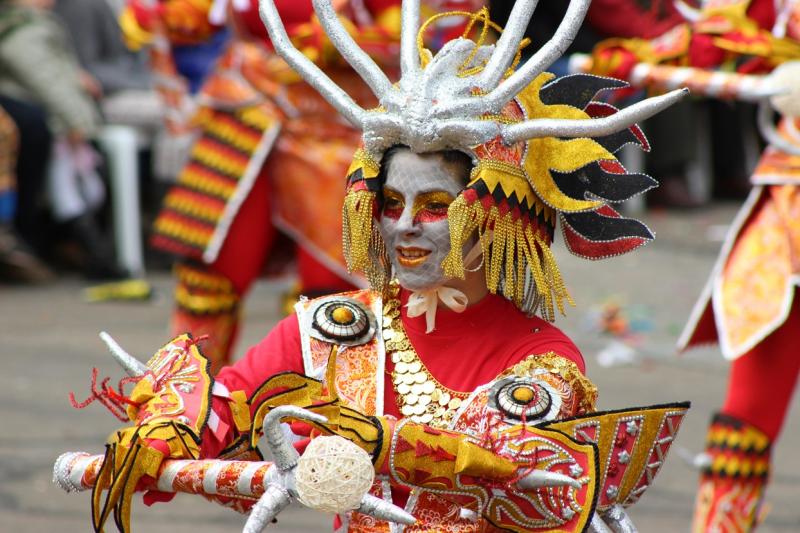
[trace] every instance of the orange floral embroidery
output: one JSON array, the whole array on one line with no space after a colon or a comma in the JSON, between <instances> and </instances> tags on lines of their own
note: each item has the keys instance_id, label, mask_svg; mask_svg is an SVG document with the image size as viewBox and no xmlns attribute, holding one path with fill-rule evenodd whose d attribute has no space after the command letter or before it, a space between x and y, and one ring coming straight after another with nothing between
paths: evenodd
<instances>
[{"instance_id":1,"label":"orange floral embroidery","mask_svg":"<svg viewBox=\"0 0 800 533\"><path fill-rule=\"evenodd\" d=\"M784 319L794 292L795 278L800 271L800 188L790 185L775 185L764 188L760 205L752 215L750 220L740 233L724 268L715 291L717 317L723 326L720 332L731 351L738 354L746 350L780 325Z\"/></svg>"}]
</instances>

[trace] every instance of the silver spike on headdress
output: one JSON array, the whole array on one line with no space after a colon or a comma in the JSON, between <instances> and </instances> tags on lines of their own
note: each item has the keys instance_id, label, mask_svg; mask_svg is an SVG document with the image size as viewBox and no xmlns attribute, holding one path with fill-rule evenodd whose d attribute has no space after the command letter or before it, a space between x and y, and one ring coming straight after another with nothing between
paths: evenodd
<instances>
[{"instance_id":1,"label":"silver spike on headdress","mask_svg":"<svg viewBox=\"0 0 800 533\"><path fill-rule=\"evenodd\" d=\"M273 0L260 0L259 5L260 16L269 33L273 45L280 56L300 75L324 97L339 112L354 125L361 127L363 123L365 112L346 92L339 87L316 65L307 57L294 47L285 29Z\"/></svg>"},{"instance_id":2,"label":"silver spike on headdress","mask_svg":"<svg viewBox=\"0 0 800 533\"><path fill-rule=\"evenodd\" d=\"M467 113L478 114L489 112L496 113L563 54L572 42L580 27L592 0L571 0L564 17L550 40L546 43L512 75L498 86L518 47L527 25L512 19L518 14L513 12L518 10L520 16L527 15L528 22L536 4L536 0L519 0L515 5L509 19L513 24L512 28L514 32L507 42L498 41L498 47L508 48L498 50L505 55L495 54L498 58L496 63L490 62L482 75L480 88L490 92L484 96L476 98L467 98L441 106L437 113L444 116Z\"/></svg>"},{"instance_id":3,"label":"silver spike on headdress","mask_svg":"<svg viewBox=\"0 0 800 533\"><path fill-rule=\"evenodd\" d=\"M391 82L376 63L364 51L359 48L357 44L341 23L331 2L326 0L313 0L313 6L323 28L334 46L342 55L367 84L375 95L388 94L391 89Z\"/></svg>"},{"instance_id":4,"label":"silver spike on headdress","mask_svg":"<svg viewBox=\"0 0 800 533\"><path fill-rule=\"evenodd\" d=\"M401 69L401 86L405 84L404 89L409 90L408 80L413 80L418 76L421 69L419 56L416 44L416 39L419 27L420 9L420 0L403 0L401 10L401 55L400 59Z\"/></svg>"},{"instance_id":5,"label":"silver spike on headdress","mask_svg":"<svg viewBox=\"0 0 800 533\"><path fill-rule=\"evenodd\" d=\"M291 44L273 0L260 0L260 14L278 54L355 126L363 130L364 146L370 154L377 156L394 144L408 145L415 153L452 149L465 150L499 137L508 143L542 137L574 138L622 131L670 106L687 93L681 89L659 98L644 100L613 116L589 120L533 119L510 125L484 119L484 115L498 112L540 74L562 55L574 38L585 15L591 0L571 0L564 18L552 38L515 72L503 79L517 52L525 30L538 0L519 0L514 6L508 27L494 46L482 46L463 38L451 40L422 68L417 42L420 12L419 0L404 0L402 4L401 52L400 63L402 76L398 84L392 85L380 69L358 45L342 26L330 0L313 0L322 26L335 46L376 95L385 111L368 112L359 106L318 67ZM462 68L479 66L484 62L485 66L478 76L461 76ZM476 95L475 88L483 92Z\"/></svg>"},{"instance_id":6,"label":"silver spike on headdress","mask_svg":"<svg viewBox=\"0 0 800 533\"><path fill-rule=\"evenodd\" d=\"M148 371L148 367L139 361L133 356L128 353L106 332L102 331L99 336L107 346L116 362L121 366L130 377L141 377Z\"/></svg>"}]
</instances>

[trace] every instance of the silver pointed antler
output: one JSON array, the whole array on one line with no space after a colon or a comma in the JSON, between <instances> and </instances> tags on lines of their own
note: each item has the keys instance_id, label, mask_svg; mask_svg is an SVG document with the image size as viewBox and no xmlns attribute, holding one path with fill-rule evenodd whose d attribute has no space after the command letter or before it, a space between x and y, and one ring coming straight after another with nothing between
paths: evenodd
<instances>
[{"instance_id":1,"label":"silver pointed antler","mask_svg":"<svg viewBox=\"0 0 800 533\"><path fill-rule=\"evenodd\" d=\"M313 0L313 7L318 16L320 23L336 49L340 52L343 57L363 79L379 99L388 94L393 89L390 81L377 64L358 45L342 24L330 0Z\"/></svg>"},{"instance_id":2,"label":"silver pointed antler","mask_svg":"<svg viewBox=\"0 0 800 533\"><path fill-rule=\"evenodd\" d=\"M503 127L501 135L506 142L511 143L518 141L548 136L573 138L582 137L597 137L611 134L625 129L656 114L670 106L689 94L688 89L678 89L661 96L649 98L621 110L614 114L607 117L595 119L535 119Z\"/></svg>"},{"instance_id":3,"label":"silver pointed antler","mask_svg":"<svg viewBox=\"0 0 800 533\"><path fill-rule=\"evenodd\" d=\"M401 524L410 525L414 524L417 520L411 514L396 506L384 500L370 494L365 494L357 511L357 512L375 517L384 520Z\"/></svg>"},{"instance_id":4,"label":"silver pointed antler","mask_svg":"<svg viewBox=\"0 0 800 533\"><path fill-rule=\"evenodd\" d=\"M274 408L265 416L263 423L263 430L266 441L277 467L282 471L288 471L295 467L299 458L299 454L289 441L281 426L281 420L288 417L322 423L328 422L326 417L296 406L288 405Z\"/></svg>"},{"instance_id":5,"label":"silver pointed antler","mask_svg":"<svg viewBox=\"0 0 800 533\"><path fill-rule=\"evenodd\" d=\"M401 54L400 58L401 72L401 85L403 84L403 80L414 82L419 74L420 70L420 59L416 44L417 36L420 23L420 0L403 0L401 10Z\"/></svg>"},{"instance_id":6,"label":"silver pointed antler","mask_svg":"<svg viewBox=\"0 0 800 533\"><path fill-rule=\"evenodd\" d=\"M340 113L355 126L361 128L366 112L342 89L335 83L316 65L307 57L294 47L285 29L273 0L259 0L259 13L277 53L299 74L311 85Z\"/></svg>"},{"instance_id":7,"label":"silver pointed antler","mask_svg":"<svg viewBox=\"0 0 800 533\"><path fill-rule=\"evenodd\" d=\"M103 331L98 335L105 343L109 349L114 359L125 371L130 377L138 377L142 376L148 371L148 367L126 352L107 332Z\"/></svg>"},{"instance_id":8,"label":"silver pointed antler","mask_svg":"<svg viewBox=\"0 0 800 533\"><path fill-rule=\"evenodd\" d=\"M571 0L563 19L552 38L529 59L511 76L490 93L484 97L484 103L487 111L497 112L536 77L543 72L565 52L574 39L581 25L592 0Z\"/></svg>"},{"instance_id":9,"label":"silver pointed antler","mask_svg":"<svg viewBox=\"0 0 800 533\"><path fill-rule=\"evenodd\" d=\"M544 45L513 74L499 85L484 96L462 98L450 103L441 104L434 111L435 115L442 118L468 113L476 115L484 113L497 113L513 98L564 53L572 42L580 27L590 4L592 0L571 0L564 17L551 39ZM517 38L515 46L519 45L519 38ZM498 59L497 65L501 64L502 59Z\"/></svg>"},{"instance_id":10,"label":"silver pointed antler","mask_svg":"<svg viewBox=\"0 0 800 533\"><path fill-rule=\"evenodd\" d=\"M492 89L496 87L511 64L518 50L521 41L535 9L538 4L538 0L519 0L514 5L508 18L508 22L495 46L494 52L480 76L478 86L485 90Z\"/></svg>"},{"instance_id":11,"label":"silver pointed antler","mask_svg":"<svg viewBox=\"0 0 800 533\"><path fill-rule=\"evenodd\" d=\"M292 499L287 490L275 484L270 484L263 495L259 499L253 507L243 529L243 533L261 533L266 526L270 524L281 511L291 503Z\"/></svg>"}]
</instances>

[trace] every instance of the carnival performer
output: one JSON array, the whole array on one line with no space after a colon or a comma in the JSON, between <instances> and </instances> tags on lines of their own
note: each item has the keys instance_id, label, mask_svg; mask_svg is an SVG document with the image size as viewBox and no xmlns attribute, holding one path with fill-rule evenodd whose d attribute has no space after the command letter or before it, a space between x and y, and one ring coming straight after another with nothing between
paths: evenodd
<instances>
[{"instance_id":1,"label":"carnival performer","mask_svg":"<svg viewBox=\"0 0 800 533\"><path fill-rule=\"evenodd\" d=\"M210 21L192 25L208 29L223 26L227 12L235 37L200 90L200 109L195 121L202 131L174 188L166 196L163 209L154 225L153 246L181 257L174 270L177 282L172 329L175 333L187 331L213 339L204 351L213 361L213 373L229 362L239 323L240 303L267 262L286 261L278 235L292 239L299 281L297 293L312 297L353 288L361 282L348 274L341 252L340 216L343 198L341 181L359 141L359 132L343 121L331 106L275 56L257 12L257 0L232 1L229 9L226 1L200 3ZM372 108L377 102L354 72L333 55L314 19L310 0L282 1L277 4L297 45L363 105ZM340 14L370 55L386 66L396 56L398 13L397 0L373 0L340 4ZM166 0L160 4L168 36L188 25L185 18L169 13L183 9L198 9L198 4L177 0ZM475 0L460 0L455 4L476 5Z\"/></svg>"},{"instance_id":2,"label":"carnival performer","mask_svg":"<svg viewBox=\"0 0 800 533\"><path fill-rule=\"evenodd\" d=\"M797 344L800 339L800 308L795 296L800 264L797 250L800 243L800 111L798 107L800 82L800 2L793 0L778 2L754 0L720 1L708 0L699 11L678 3L688 22L651 41L614 39L599 44L593 54L593 71L627 79L638 85L667 88L686 83L696 93L718 98L760 101L759 126L768 143L751 179L752 190L733 223L710 278L679 341L679 350L718 341L723 356L732 362L726 397L721 410L714 415L708 431L704 466L696 502L693 532L748 532L756 528L770 471L771 449L779 436L800 370ZM773 107L783 116L778 132L773 125ZM725 66L736 66L735 72L725 73Z\"/></svg>"},{"instance_id":3,"label":"carnival performer","mask_svg":"<svg viewBox=\"0 0 800 533\"><path fill-rule=\"evenodd\" d=\"M55 477L67 489L93 488L93 524L97 531L112 513L119 527L128 531L131 495L136 488L172 492L180 484L241 510L253 509L245 531L261 531L293 497L315 508L330 508L305 496L299 463L326 434L341 435L369 453L376 478L360 506L339 508L337 531L389 532L386 518L407 524L406 532L551 531L634 530L623 508L637 500L660 468L688 404L595 413L596 388L586 377L579 348L549 322L571 301L550 247L558 224L571 252L591 260L625 253L653 239L642 223L622 217L610 206L655 185L651 177L627 173L613 154L626 143L647 144L636 125L682 97L682 90L619 110L593 100L598 91L623 85L613 79L582 75L557 79L544 71L576 33L590 1L575 0L553 38L519 67L520 41L537 2L517 1L507 26L494 46L483 41L491 25L485 9L475 14L465 36L448 41L435 55L418 40L432 20L420 26L419 1L403 2L399 82L393 83L348 33L329 2L313 3L327 37L374 92L382 107L367 112L290 41L273 0L265 0L260 12L278 54L364 135L348 171L343 213L344 254L351 269L365 274L372 288L299 301L295 311L240 360L211 377L196 341L184 334L163 347L145 367L112 343L113 351L137 384L129 395L104 387L92 394L133 425L111 435L104 459L65 454L56 464ZM172 459L253 457L261 435L275 452L275 463L256 481L254 468L235 466L236 476L222 463L186 463ZM287 415L311 425L309 450L299 459L283 446L284 435L274 422ZM334 498L356 473L338 473L322 500ZM253 507L252 487L265 485L265 493ZM145 496L151 501L170 497L158 492ZM311 475L326 478L329 466Z\"/></svg>"}]
</instances>

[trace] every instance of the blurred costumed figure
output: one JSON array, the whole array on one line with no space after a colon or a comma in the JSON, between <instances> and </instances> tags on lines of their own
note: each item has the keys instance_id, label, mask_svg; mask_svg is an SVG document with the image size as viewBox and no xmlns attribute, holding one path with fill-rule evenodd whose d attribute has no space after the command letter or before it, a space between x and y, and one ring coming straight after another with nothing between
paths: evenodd
<instances>
[{"instance_id":1,"label":"blurred costumed figure","mask_svg":"<svg viewBox=\"0 0 800 533\"><path fill-rule=\"evenodd\" d=\"M153 41L154 65L162 77L161 89L171 109L174 130L184 129L191 114L191 126L201 131L175 186L168 193L154 227L153 246L182 258L174 268L177 283L172 330L209 336L205 352L213 362L213 373L229 362L238 327L241 302L269 260L272 265L294 255L297 267L300 294L314 296L351 288L359 282L347 273L341 251L340 217L343 195L340 181L358 144L359 133L350 126L275 54L258 16L256 0L204 2L165 0L149 9L139 3L132 4L122 19L130 40ZM284 1L277 3L294 41L362 104L371 107L377 104L364 85L347 66L331 55L331 48L314 19L310 0ZM398 11L396 0L373 0L336 4L351 29L370 54L384 64L393 55L397 45ZM185 85L169 73L175 71L174 48L213 41L226 24L234 36L192 100L186 98ZM285 253L279 236L290 237L295 253Z\"/></svg>"},{"instance_id":2,"label":"blurred costumed figure","mask_svg":"<svg viewBox=\"0 0 800 533\"><path fill-rule=\"evenodd\" d=\"M4 226L13 221L15 206L15 192L16 186L15 171L18 140L18 134L16 126L7 113L0 107L0 224Z\"/></svg>"},{"instance_id":3,"label":"blurred costumed figure","mask_svg":"<svg viewBox=\"0 0 800 533\"><path fill-rule=\"evenodd\" d=\"M0 107L0 280L11 280L32 283L42 283L53 279L53 274L46 265L37 258L17 232L14 226L14 220L17 208L17 185L16 174L20 137L18 129L12 118Z\"/></svg>"},{"instance_id":4,"label":"blurred costumed figure","mask_svg":"<svg viewBox=\"0 0 800 533\"><path fill-rule=\"evenodd\" d=\"M172 340L145 366L113 347L136 384L130 395L107 391L102 400L135 424L110 436L106 457L87 460L102 467L96 479L76 468L79 456L64 456L56 466L56 480L78 480L66 488L94 486L94 527L99 530L110 515L126 531L133 489L174 490L184 464L163 459L254 457L262 434L275 458L263 480L267 487L257 504L236 494L251 493L255 468L234 466L236 476L217 476L229 463L192 463L192 489L251 515L245 531L261 531L292 499L337 512L336 530L365 533L397 531L386 520L408 524L408 532L563 531L633 531L623 507L633 504L651 484L686 412L686 403L596 413L596 388L585 376L581 351L550 322L571 300L550 247L558 225L570 251L592 260L627 253L654 237L641 222L623 217L611 206L657 184L651 177L627 173L614 154L626 143L647 144L636 124L679 100L683 90L620 110L595 100L595 93L624 85L616 80L585 75L557 78L545 71L576 33L590 1L574 1L553 38L519 66L522 36L537 2L517 1L507 26L494 46L485 43L491 24L484 9L472 15L465 35L449 40L435 53L424 45L418 0L403 2L399 82L393 83L352 37L328 1L315 2L321 28L381 103L367 111L291 42L273 0L265 0L260 10L278 54L363 135L347 173L343 215L344 254L348 267L365 275L372 288L299 301L295 310L241 360L209 377L195 340L185 335ZM347 484L341 474L316 482L321 498L308 499L299 464L324 434L341 435L366 452L368 468L376 476L353 506L327 506ZM301 458L290 448L275 421L288 416L311 424L311 445ZM317 191L295 184L293 193L318 201ZM169 497L151 492L149 500Z\"/></svg>"},{"instance_id":5,"label":"blurred costumed figure","mask_svg":"<svg viewBox=\"0 0 800 533\"><path fill-rule=\"evenodd\" d=\"M756 527L770 471L770 451L781 430L800 370L800 303L795 297L800 271L800 51L800 4L797 0L705 1L698 10L679 2L678 6L688 21L651 41L614 39L600 43L594 51L592 71L628 79L636 85L668 88L685 83L697 94L726 99L760 102L758 122L768 144L751 178L752 191L732 225L710 279L679 342L680 350L717 341L725 358L732 361L727 395L721 411L714 416L708 432L706 455L696 504L693 532L748 532ZM773 109L783 116L775 129Z\"/></svg>"}]
</instances>

